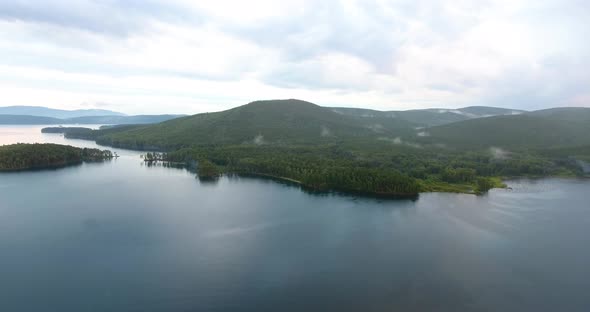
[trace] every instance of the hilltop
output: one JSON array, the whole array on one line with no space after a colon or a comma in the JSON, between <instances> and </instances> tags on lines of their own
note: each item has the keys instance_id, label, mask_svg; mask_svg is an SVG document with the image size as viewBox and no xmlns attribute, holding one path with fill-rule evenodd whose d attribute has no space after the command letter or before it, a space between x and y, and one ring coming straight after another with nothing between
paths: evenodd
<instances>
[{"instance_id":1,"label":"hilltop","mask_svg":"<svg viewBox=\"0 0 590 312\"><path fill-rule=\"evenodd\" d=\"M410 133L413 124L404 121L386 123L379 119L370 120L336 113L330 109L303 100L283 100L258 101L221 112L199 114L167 121L154 125L139 127L125 131L103 135L99 132L96 133L98 141L104 144L137 148L141 149L144 145L157 146L166 149L196 145L219 144L321 144L346 140L374 138L395 133Z\"/></svg>"}]
</instances>

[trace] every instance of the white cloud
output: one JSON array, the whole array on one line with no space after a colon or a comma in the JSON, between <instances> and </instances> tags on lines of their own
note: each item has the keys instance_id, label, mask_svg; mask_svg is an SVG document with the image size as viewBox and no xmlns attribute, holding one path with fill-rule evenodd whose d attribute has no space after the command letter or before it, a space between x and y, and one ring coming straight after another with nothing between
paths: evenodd
<instances>
[{"instance_id":1,"label":"white cloud","mask_svg":"<svg viewBox=\"0 0 590 312\"><path fill-rule=\"evenodd\" d=\"M470 105L492 105L528 109L563 105L588 106L589 56L590 5L583 1L534 0L444 1L281 1L259 0L244 2L224 0L195 2L190 0L107 2L81 1L74 4L61 0L7 2L0 4L0 88L6 105L41 105L70 108L109 102L110 108L130 113L192 113L225 109L259 99L282 98L300 98L327 106L353 106L387 110L432 107L452 108Z\"/></svg>"}]
</instances>

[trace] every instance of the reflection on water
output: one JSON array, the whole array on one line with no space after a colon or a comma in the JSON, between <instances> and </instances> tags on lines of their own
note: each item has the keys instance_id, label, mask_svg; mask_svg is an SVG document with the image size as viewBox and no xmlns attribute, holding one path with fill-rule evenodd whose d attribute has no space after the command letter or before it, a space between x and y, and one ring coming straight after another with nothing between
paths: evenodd
<instances>
[{"instance_id":1,"label":"reflection on water","mask_svg":"<svg viewBox=\"0 0 590 312\"><path fill-rule=\"evenodd\" d=\"M181 163L176 162L158 161L144 161L142 165L144 165L148 167L162 167L172 169L188 170L189 168L185 165Z\"/></svg>"},{"instance_id":2,"label":"reflection on water","mask_svg":"<svg viewBox=\"0 0 590 312\"><path fill-rule=\"evenodd\" d=\"M418 200L384 200L332 194L309 194L292 185L238 176L223 177L213 184L201 182L189 171L145 164L137 152L117 150L121 158L105 163L92 163L51 171L0 174L0 311L587 311L590 304L587 294L590 278L590 250L586 240L590 221L587 193L590 187L587 181L552 179L510 182L511 190L493 190L488 196L430 193L421 195ZM75 145L79 142L30 132L29 140L63 141Z\"/></svg>"}]
</instances>

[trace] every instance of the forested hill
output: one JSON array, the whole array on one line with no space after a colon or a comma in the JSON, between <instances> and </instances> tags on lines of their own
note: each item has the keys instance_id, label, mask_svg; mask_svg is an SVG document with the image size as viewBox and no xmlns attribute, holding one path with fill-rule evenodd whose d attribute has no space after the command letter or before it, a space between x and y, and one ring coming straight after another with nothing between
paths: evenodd
<instances>
[{"instance_id":1,"label":"forested hill","mask_svg":"<svg viewBox=\"0 0 590 312\"><path fill-rule=\"evenodd\" d=\"M71 133L72 137L96 140L99 144L136 149L157 149L170 151L183 147L217 145L304 145L341 144L360 147L375 144L379 141L397 145L412 146L416 148L437 147L476 149L484 149L492 147L529 148L557 148L590 145L590 108L563 108L521 113L512 115L512 110L486 107L470 107L463 109L465 114L511 113L507 115L469 119L438 126L420 127L418 123L381 115L366 118L369 111L347 114L300 100L272 100L254 102L232 109L220 112L199 114L175 119L152 125L123 127L115 129Z\"/></svg>"},{"instance_id":2,"label":"forested hill","mask_svg":"<svg viewBox=\"0 0 590 312\"><path fill-rule=\"evenodd\" d=\"M557 108L510 116L500 116L468 120L425 129L421 138L414 137L415 140L423 144L440 144L471 149L490 146L522 149L523 148L560 148L576 146L590 145L590 108Z\"/></svg>"},{"instance_id":3,"label":"forested hill","mask_svg":"<svg viewBox=\"0 0 590 312\"><path fill-rule=\"evenodd\" d=\"M415 124L404 121L394 122L384 119L369 119L339 114L329 109L308 102L297 100L273 100L253 102L233 109L220 112L200 114L168 121L159 124L134 128L123 131L113 131L109 133L98 131L94 134L97 141L102 144L142 149L146 146L156 146L166 150L195 145L226 144L252 144L256 145L275 144L321 144L354 140L365 140L369 138L387 137L393 135L410 134Z\"/></svg>"},{"instance_id":4,"label":"forested hill","mask_svg":"<svg viewBox=\"0 0 590 312\"><path fill-rule=\"evenodd\" d=\"M0 146L0 172L5 171L14 171L38 169L53 168L62 167L81 163L85 161L100 161L113 158L113 154L109 150L104 150L85 148L78 148L70 146L54 144L15 144Z\"/></svg>"}]
</instances>

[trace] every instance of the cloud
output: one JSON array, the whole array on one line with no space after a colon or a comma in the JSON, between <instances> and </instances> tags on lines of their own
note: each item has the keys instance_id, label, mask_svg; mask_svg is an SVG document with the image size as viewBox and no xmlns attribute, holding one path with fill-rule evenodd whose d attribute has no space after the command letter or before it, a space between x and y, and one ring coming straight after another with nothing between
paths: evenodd
<instances>
[{"instance_id":1,"label":"cloud","mask_svg":"<svg viewBox=\"0 0 590 312\"><path fill-rule=\"evenodd\" d=\"M586 39L590 34L590 5L586 1L522 0L453 1L449 0L416 1L256 0L240 2L226 0L206 1L177 0L81 1L74 2L62 0L36 1L19 0L0 2L0 89L10 104L48 105L64 108L81 107L82 103L110 103L112 107L130 113L165 112L190 113L224 109L258 99L279 98L302 98L322 105L364 107L385 110L434 107L451 108L473 105L485 105L530 109L558 106L589 106L588 82L590 78L590 46Z\"/></svg>"},{"instance_id":2,"label":"cloud","mask_svg":"<svg viewBox=\"0 0 590 312\"><path fill-rule=\"evenodd\" d=\"M252 25L239 24L225 26L229 31L265 46L271 46L280 49L285 61L302 61L316 58L327 53L335 53L346 54L366 61L377 68L384 69L389 67L401 37L395 34L403 32L400 28L405 27L404 23L399 23L388 14L383 13L383 4L378 2L342 1L303 1L303 5L293 6L297 9L286 12L280 16L274 16L263 21Z\"/></svg>"},{"instance_id":3,"label":"cloud","mask_svg":"<svg viewBox=\"0 0 590 312\"><path fill-rule=\"evenodd\" d=\"M148 0L104 1L82 0L77 1L57 0L43 1L27 0L0 2L0 19L11 21L18 21L46 26L55 26L67 29L75 29L112 36L127 36L135 32L143 32L149 25L151 20L165 20L169 21L190 20L194 22L200 20L196 12L187 13L188 7L171 2Z\"/></svg>"}]
</instances>

